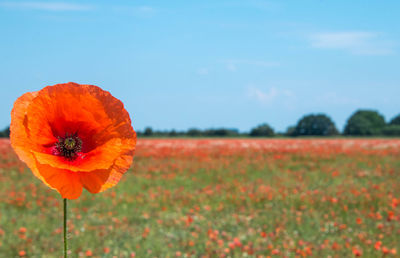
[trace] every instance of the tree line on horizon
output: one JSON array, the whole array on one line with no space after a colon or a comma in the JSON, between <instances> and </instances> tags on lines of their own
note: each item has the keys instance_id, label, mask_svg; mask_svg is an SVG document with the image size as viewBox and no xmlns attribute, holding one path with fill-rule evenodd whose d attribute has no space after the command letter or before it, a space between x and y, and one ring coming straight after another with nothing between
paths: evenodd
<instances>
[{"instance_id":1,"label":"tree line on horizon","mask_svg":"<svg viewBox=\"0 0 400 258\"><path fill-rule=\"evenodd\" d=\"M187 131L177 131L173 129L170 131L159 131L153 130L150 126L141 131L137 131L138 137L242 137L264 137L285 136L290 137L313 136L337 136L341 135L348 136L400 136L400 114L391 119L387 124L384 117L375 110L358 110L350 116L342 133L340 132L330 117L322 113L305 115L299 120L295 126L291 126L284 132L275 132L273 128L267 123L261 124L253 128L248 132L241 133L237 129L225 128L207 129L203 130L195 128L188 129ZM0 137L9 137L10 131L9 126L0 132Z\"/></svg>"},{"instance_id":2,"label":"tree line on horizon","mask_svg":"<svg viewBox=\"0 0 400 258\"><path fill-rule=\"evenodd\" d=\"M283 136L290 137L313 136L338 136L342 135L347 136L400 136L400 114L395 117L386 123L384 117L375 110L358 110L348 118L343 132L340 132L330 117L323 113L309 114L302 117L295 126L291 126L284 132L275 132L273 128L267 123L261 124L253 128L248 132L241 133L236 129L225 128L207 129L203 130L195 128L188 129L187 131L178 131L174 130L168 131L161 131L153 130L150 126L141 131L137 132L138 136L143 137L242 137L266 137Z\"/></svg>"}]
</instances>

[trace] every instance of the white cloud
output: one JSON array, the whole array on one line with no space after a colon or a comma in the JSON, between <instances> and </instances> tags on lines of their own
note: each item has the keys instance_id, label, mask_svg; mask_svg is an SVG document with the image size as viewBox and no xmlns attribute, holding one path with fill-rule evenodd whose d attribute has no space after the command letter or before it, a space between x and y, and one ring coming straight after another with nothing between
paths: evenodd
<instances>
[{"instance_id":1,"label":"white cloud","mask_svg":"<svg viewBox=\"0 0 400 258\"><path fill-rule=\"evenodd\" d=\"M111 9L116 12L131 15L142 18L150 18L157 14L160 10L155 8L154 7L145 5L141 6L123 5L114 5L110 7L112 8Z\"/></svg>"},{"instance_id":2,"label":"white cloud","mask_svg":"<svg viewBox=\"0 0 400 258\"><path fill-rule=\"evenodd\" d=\"M262 90L258 88L254 87L249 87L248 90L248 97L255 100L264 105L281 104L286 108L289 109L294 109L296 97L293 91L285 89L279 89L275 87L272 87L267 90Z\"/></svg>"},{"instance_id":3,"label":"white cloud","mask_svg":"<svg viewBox=\"0 0 400 258\"><path fill-rule=\"evenodd\" d=\"M264 104L268 104L272 103L276 101L280 101L284 100L293 99L296 97L293 91L286 89L279 89L275 87L270 88L267 90L263 90L259 88L251 86L249 86L248 89L248 97L255 99Z\"/></svg>"},{"instance_id":4,"label":"white cloud","mask_svg":"<svg viewBox=\"0 0 400 258\"><path fill-rule=\"evenodd\" d=\"M201 68L197 70L197 74L202 75L208 75L209 73L209 69L205 68Z\"/></svg>"},{"instance_id":5,"label":"white cloud","mask_svg":"<svg viewBox=\"0 0 400 258\"><path fill-rule=\"evenodd\" d=\"M250 88L248 93L249 97L254 98L259 101L265 104L268 104L272 102L278 95L278 90L275 88L271 88L266 92L256 88Z\"/></svg>"},{"instance_id":6,"label":"white cloud","mask_svg":"<svg viewBox=\"0 0 400 258\"><path fill-rule=\"evenodd\" d=\"M140 7L136 7L136 10L140 12L147 13L151 13L155 11L153 7L147 6L138 6Z\"/></svg>"},{"instance_id":7,"label":"white cloud","mask_svg":"<svg viewBox=\"0 0 400 258\"><path fill-rule=\"evenodd\" d=\"M226 60L221 61L226 64L226 69L230 71L235 71L237 70L239 66L244 65L256 66L268 68L268 67L272 67L279 66L280 64L276 62L270 62L259 60L238 59L237 59L230 59Z\"/></svg>"},{"instance_id":8,"label":"white cloud","mask_svg":"<svg viewBox=\"0 0 400 258\"><path fill-rule=\"evenodd\" d=\"M88 5L76 4L64 2L0 2L0 6L3 7L21 9L41 10L50 11L83 11L93 9L93 6Z\"/></svg>"},{"instance_id":9,"label":"white cloud","mask_svg":"<svg viewBox=\"0 0 400 258\"><path fill-rule=\"evenodd\" d=\"M236 71L237 69L237 67L235 63L231 62L227 62L226 66L227 70L232 71Z\"/></svg>"},{"instance_id":10,"label":"white cloud","mask_svg":"<svg viewBox=\"0 0 400 258\"><path fill-rule=\"evenodd\" d=\"M311 42L311 46L316 48L327 49L337 49L347 51L353 54L364 55L385 55L393 53L393 42L382 39L380 34L371 32L355 31L350 31L346 32L330 32L318 33L310 35L309 38Z\"/></svg>"},{"instance_id":11,"label":"white cloud","mask_svg":"<svg viewBox=\"0 0 400 258\"><path fill-rule=\"evenodd\" d=\"M156 14L157 10L150 6L139 6L137 7L133 7L133 13L136 15L141 16L150 17Z\"/></svg>"},{"instance_id":12,"label":"white cloud","mask_svg":"<svg viewBox=\"0 0 400 258\"><path fill-rule=\"evenodd\" d=\"M338 93L334 92L328 92L316 97L316 103L327 105L331 105L342 106L344 105L357 106L361 105L361 103L358 99L346 96L340 95Z\"/></svg>"},{"instance_id":13,"label":"white cloud","mask_svg":"<svg viewBox=\"0 0 400 258\"><path fill-rule=\"evenodd\" d=\"M229 1L213 1L211 6L217 8L224 8L222 9L231 8L239 8L243 10L244 9L254 9L262 11L276 11L281 9L282 5L276 1L256 0L250 0L242 1L244 0L238 1L231 0ZM210 6L209 2L206 6Z\"/></svg>"}]
</instances>

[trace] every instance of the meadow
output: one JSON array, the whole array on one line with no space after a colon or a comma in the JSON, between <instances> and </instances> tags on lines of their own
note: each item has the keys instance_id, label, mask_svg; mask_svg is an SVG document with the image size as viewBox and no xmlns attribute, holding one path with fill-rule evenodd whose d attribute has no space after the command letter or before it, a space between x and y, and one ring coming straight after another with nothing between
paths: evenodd
<instances>
[{"instance_id":1,"label":"meadow","mask_svg":"<svg viewBox=\"0 0 400 258\"><path fill-rule=\"evenodd\" d=\"M354 256L371 257L400 257L400 139L138 139L133 165L117 186L99 194L93 195L85 191L79 199L69 201L69 244L71 257L350 257ZM0 141L0 257L62 257L62 199L58 193L50 189L32 175L28 168L20 162L10 147L9 140L4 139Z\"/></svg>"}]
</instances>

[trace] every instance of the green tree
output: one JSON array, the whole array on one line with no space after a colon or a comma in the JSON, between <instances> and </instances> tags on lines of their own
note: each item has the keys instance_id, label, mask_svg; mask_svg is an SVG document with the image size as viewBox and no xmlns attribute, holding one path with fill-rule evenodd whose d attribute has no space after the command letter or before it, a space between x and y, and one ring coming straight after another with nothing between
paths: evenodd
<instances>
[{"instance_id":1,"label":"green tree","mask_svg":"<svg viewBox=\"0 0 400 258\"><path fill-rule=\"evenodd\" d=\"M250 136L257 137L267 137L274 136L274 131L268 124L264 123L264 124L259 125L251 130L250 132Z\"/></svg>"},{"instance_id":2,"label":"green tree","mask_svg":"<svg viewBox=\"0 0 400 258\"><path fill-rule=\"evenodd\" d=\"M299 120L294 130L294 136L328 136L335 135L339 134L333 122L329 117L324 114L311 114L305 116Z\"/></svg>"},{"instance_id":3,"label":"green tree","mask_svg":"<svg viewBox=\"0 0 400 258\"><path fill-rule=\"evenodd\" d=\"M178 132L177 134L176 130L172 129L169 133L168 131L168 136L173 137L174 137L178 136Z\"/></svg>"},{"instance_id":4,"label":"green tree","mask_svg":"<svg viewBox=\"0 0 400 258\"><path fill-rule=\"evenodd\" d=\"M215 129L208 129L204 131L204 135L210 137L221 137L232 136L236 136L239 134L237 129L230 129L222 128L219 128Z\"/></svg>"},{"instance_id":5,"label":"green tree","mask_svg":"<svg viewBox=\"0 0 400 258\"><path fill-rule=\"evenodd\" d=\"M400 114L398 115L391 120L389 124L392 125L400 125Z\"/></svg>"},{"instance_id":6,"label":"green tree","mask_svg":"<svg viewBox=\"0 0 400 258\"><path fill-rule=\"evenodd\" d=\"M152 136L153 135L153 131L151 127L146 127L143 134L145 136Z\"/></svg>"},{"instance_id":7,"label":"green tree","mask_svg":"<svg viewBox=\"0 0 400 258\"><path fill-rule=\"evenodd\" d=\"M383 135L390 136L400 136L400 125L386 125L388 126L384 127L382 131Z\"/></svg>"},{"instance_id":8,"label":"green tree","mask_svg":"<svg viewBox=\"0 0 400 258\"><path fill-rule=\"evenodd\" d=\"M0 137L3 138L9 138L10 134L10 127L5 128L4 130L0 131Z\"/></svg>"},{"instance_id":9,"label":"green tree","mask_svg":"<svg viewBox=\"0 0 400 258\"><path fill-rule=\"evenodd\" d=\"M383 116L376 111L370 110L358 110L349 118L347 122L344 131L344 135L364 136L368 136L379 135L383 132L382 131L386 124Z\"/></svg>"},{"instance_id":10,"label":"green tree","mask_svg":"<svg viewBox=\"0 0 400 258\"><path fill-rule=\"evenodd\" d=\"M389 124L385 126L382 130L382 134L386 136L400 136L400 114L399 114L391 120Z\"/></svg>"},{"instance_id":11,"label":"green tree","mask_svg":"<svg viewBox=\"0 0 400 258\"><path fill-rule=\"evenodd\" d=\"M289 126L284 134L286 136L295 136L295 130L296 126Z\"/></svg>"},{"instance_id":12,"label":"green tree","mask_svg":"<svg viewBox=\"0 0 400 258\"><path fill-rule=\"evenodd\" d=\"M202 136L203 132L202 134L202 131L196 128L191 128L187 131L187 135L191 137L197 137Z\"/></svg>"}]
</instances>

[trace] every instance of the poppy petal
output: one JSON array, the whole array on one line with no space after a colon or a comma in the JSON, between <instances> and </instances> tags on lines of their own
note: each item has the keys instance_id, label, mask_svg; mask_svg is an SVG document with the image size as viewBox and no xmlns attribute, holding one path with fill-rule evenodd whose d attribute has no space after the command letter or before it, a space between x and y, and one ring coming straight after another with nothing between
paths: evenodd
<instances>
[{"instance_id":1,"label":"poppy petal","mask_svg":"<svg viewBox=\"0 0 400 258\"><path fill-rule=\"evenodd\" d=\"M109 188L117 184L120 180L122 176L129 168L131 164L133 159L134 149L134 145L136 141L136 134L134 139L131 143L132 148L119 156L112 167L109 171L101 170L92 171L89 173L80 173L81 181L83 185L86 189L92 193L96 193L104 191Z\"/></svg>"},{"instance_id":2,"label":"poppy petal","mask_svg":"<svg viewBox=\"0 0 400 258\"><path fill-rule=\"evenodd\" d=\"M94 85L81 85L74 83L68 83L48 86L37 92L24 94L16 101L12 112L11 135L11 142L18 156L31 168L32 172L48 186L58 191L64 198L73 199L78 198L81 194L83 187L93 193L101 192L118 183L121 177L129 168L132 162L136 143L136 134L132 127L130 118L122 103L108 92ZM79 138L79 147L73 153L60 150L60 144L68 135Z\"/></svg>"},{"instance_id":3,"label":"poppy petal","mask_svg":"<svg viewBox=\"0 0 400 258\"><path fill-rule=\"evenodd\" d=\"M62 198L71 199L76 199L81 195L82 191L82 185L80 181L79 174L66 170L62 169L54 168L50 166L37 163L37 167L39 172L48 186L55 189L61 194Z\"/></svg>"},{"instance_id":4,"label":"poppy petal","mask_svg":"<svg viewBox=\"0 0 400 258\"><path fill-rule=\"evenodd\" d=\"M28 165L32 170L35 176L42 179L40 174L36 172L35 165L35 159L33 155L30 150L25 147L33 144L29 136L29 132L27 127L28 119L27 115L27 110L33 99L37 96L37 92L28 92L23 95L16 100L12 109L11 114L12 118L10 126L10 136L11 144L14 150L20 159Z\"/></svg>"},{"instance_id":5,"label":"poppy petal","mask_svg":"<svg viewBox=\"0 0 400 258\"><path fill-rule=\"evenodd\" d=\"M97 193L101 191L102 185L106 182L110 175L110 170L98 170L88 173L84 172L80 173L80 180L84 188L88 190L88 191L92 193Z\"/></svg>"},{"instance_id":6,"label":"poppy petal","mask_svg":"<svg viewBox=\"0 0 400 258\"><path fill-rule=\"evenodd\" d=\"M83 153L79 155L77 159L70 161L66 160L64 157L51 154L34 151L32 151L38 162L42 164L47 164L54 167L68 170L78 172L78 171L82 172L84 171L88 172L99 169L107 169L111 167L117 156L121 155L127 148L129 150L133 147L128 143L128 139L114 138L102 145L93 150L88 153Z\"/></svg>"},{"instance_id":7,"label":"poppy petal","mask_svg":"<svg viewBox=\"0 0 400 258\"><path fill-rule=\"evenodd\" d=\"M133 158L134 153L134 149L133 149L129 151L128 151L120 156L116 161L107 180L102 186L100 192L104 191L109 188L117 184L120 180L122 176L127 170L131 165Z\"/></svg>"},{"instance_id":8,"label":"poppy petal","mask_svg":"<svg viewBox=\"0 0 400 258\"><path fill-rule=\"evenodd\" d=\"M109 168L124 149L125 144L124 139L130 139L134 137L134 132L130 123L129 115L124 108L122 103L107 92L102 90L96 86L88 85L80 85L72 83L46 87L41 90L28 109L28 116L36 118L28 125L31 134L37 144L32 149L36 157L40 163L76 171L89 171L95 169L100 169ZM67 133L77 133L82 140L82 148L85 158L81 160L77 159L77 165L72 162L65 162L57 156L52 155L50 146L54 146L57 141L57 137L62 137ZM84 165L85 161L89 164Z\"/></svg>"}]
</instances>

